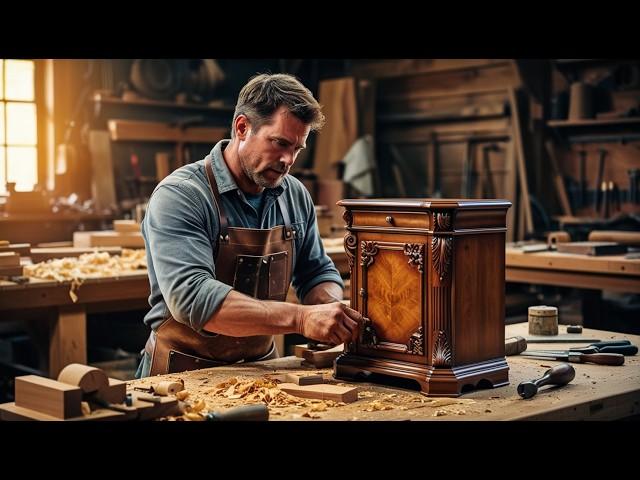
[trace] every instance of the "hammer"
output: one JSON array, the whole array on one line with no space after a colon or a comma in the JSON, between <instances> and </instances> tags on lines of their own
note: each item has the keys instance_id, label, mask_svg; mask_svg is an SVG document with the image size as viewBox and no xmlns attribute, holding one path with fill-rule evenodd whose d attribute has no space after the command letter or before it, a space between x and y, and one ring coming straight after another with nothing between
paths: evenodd
<instances>
[{"instance_id":1,"label":"hammer","mask_svg":"<svg viewBox=\"0 0 640 480\"><path fill-rule=\"evenodd\" d=\"M567 384L575 378L575 369L569 363L563 363L546 371L544 375L540 378L535 380L522 382L518 385L517 390L518 393L522 398L527 399L532 397L537 394L539 388L546 385L557 385L559 386Z\"/></svg>"},{"instance_id":2,"label":"hammer","mask_svg":"<svg viewBox=\"0 0 640 480\"><path fill-rule=\"evenodd\" d=\"M527 349L527 342L525 338L521 336L513 336L505 339L505 355L507 356L518 355L523 352Z\"/></svg>"}]
</instances>

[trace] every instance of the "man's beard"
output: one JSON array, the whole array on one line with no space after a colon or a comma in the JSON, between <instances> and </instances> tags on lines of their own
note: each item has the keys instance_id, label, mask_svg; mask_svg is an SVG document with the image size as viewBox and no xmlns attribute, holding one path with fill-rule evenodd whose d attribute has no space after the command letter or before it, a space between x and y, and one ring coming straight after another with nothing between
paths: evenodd
<instances>
[{"instance_id":1,"label":"man's beard","mask_svg":"<svg viewBox=\"0 0 640 480\"><path fill-rule=\"evenodd\" d=\"M244 156L240 156L240 161L243 171L254 183L263 188L274 188L280 185L283 181L288 169L283 165L279 163L271 165L267 167L282 173L282 175L275 180L268 180L262 172L258 172L251 166L252 162L248 161ZM254 164L260 164L259 157Z\"/></svg>"}]
</instances>

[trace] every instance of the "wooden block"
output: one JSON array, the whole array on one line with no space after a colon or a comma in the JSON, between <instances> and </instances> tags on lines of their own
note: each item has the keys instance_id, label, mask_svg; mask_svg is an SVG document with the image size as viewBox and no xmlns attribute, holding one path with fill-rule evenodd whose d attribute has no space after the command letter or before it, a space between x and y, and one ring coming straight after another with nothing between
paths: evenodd
<instances>
[{"instance_id":1,"label":"wooden block","mask_svg":"<svg viewBox=\"0 0 640 480\"><path fill-rule=\"evenodd\" d=\"M307 350L303 352L303 358L308 362L312 364L317 368L326 368L332 366L334 361L338 356L342 354L344 347L342 344L327 350L320 351L307 349Z\"/></svg>"},{"instance_id":2,"label":"wooden block","mask_svg":"<svg viewBox=\"0 0 640 480\"><path fill-rule=\"evenodd\" d=\"M292 383L296 385L309 385L320 384L324 383L324 376L315 374L291 373L283 373L281 374L270 374L264 375L268 378L283 383Z\"/></svg>"},{"instance_id":3,"label":"wooden block","mask_svg":"<svg viewBox=\"0 0 640 480\"><path fill-rule=\"evenodd\" d=\"M127 382L112 378L108 378L109 385L105 387L96 392L96 395L99 399L111 404L120 404L125 402L126 396L126 383Z\"/></svg>"},{"instance_id":4,"label":"wooden block","mask_svg":"<svg viewBox=\"0 0 640 480\"><path fill-rule=\"evenodd\" d=\"M109 380L106 374L98 368L76 363L68 365L61 370L58 376L58 381L71 385L80 387L84 393L92 393L98 391L109 389Z\"/></svg>"},{"instance_id":5,"label":"wooden block","mask_svg":"<svg viewBox=\"0 0 640 480\"><path fill-rule=\"evenodd\" d=\"M308 350L308 348L307 344L300 344L294 346L294 353L295 357L302 358L304 358L303 353Z\"/></svg>"},{"instance_id":6,"label":"wooden block","mask_svg":"<svg viewBox=\"0 0 640 480\"><path fill-rule=\"evenodd\" d=\"M15 403L17 406L37 411L60 419L64 419L81 416L82 389L78 387L47 378L34 375L28 375L15 378Z\"/></svg>"},{"instance_id":7,"label":"wooden block","mask_svg":"<svg viewBox=\"0 0 640 480\"><path fill-rule=\"evenodd\" d=\"M9 245L11 243L7 240L0 240L0 247L5 247Z\"/></svg>"},{"instance_id":8,"label":"wooden block","mask_svg":"<svg viewBox=\"0 0 640 480\"><path fill-rule=\"evenodd\" d=\"M140 248L145 248L144 241L141 232L124 232L126 233L111 231L88 231L84 232L74 232L73 237L73 243L75 248L84 247L111 247Z\"/></svg>"},{"instance_id":9,"label":"wooden block","mask_svg":"<svg viewBox=\"0 0 640 480\"><path fill-rule=\"evenodd\" d=\"M95 247L114 246L119 246L129 248L143 248L145 247L143 235L139 232L131 232L123 233L117 232L105 231L103 232L95 232L90 237L90 244Z\"/></svg>"},{"instance_id":10,"label":"wooden block","mask_svg":"<svg viewBox=\"0 0 640 480\"><path fill-rule=\"evenodd\" d=\"M603 255L613 255L627 253L627 247L628 246L612 242L590 242L570 242L557 244L557 251L561 253L567 253L588 255L592 256Z\"/></svg>"},{"instance_id":11,"label":"wooden block","mask_svg":"<svg viewBox=\"0 0 640 480\"><path fill-rule=\"evenodd\" d=\"M94 248L88 247L69 247L47 248L32 248L30 256L32 263L37 263L55 258L74 257L78 257L83 254L98 252L106 252L112 255L122 255L122 247L115 247L98 247Z\"/></svg>"},{"instance_id":12,"label":"wooden block","mask_svg":"<svg viewBox=\"0 0 640 480\"><path fill-rule=\"evenodd\" d=\"M13 251L17 253L21 256L29 256L31 247L31 244L27 243L14 243L16 244L11 244L4 246L0 246L0 253L9 252Z\"/></svg>"},{"instance_id":13,"label":"wooden block","mask_svg":"<svg viewBox=\"0 0 640 480\"><path fill-rule=\"evenodd\" d=\"M348 387L329 384L313 385L300 386L292 383L283 383L278 386L281 390L294 396L305 398L311 398L325 400L332 400L338 402L352 403L358 400L358 387Z\"/></svg>"},{"instance_id":14,"label":"wooden block","mask_svg":"<svg viewBox=\"0 0 640 480\"><path fill-rule=\"evenodd\" d=\"M310 385L320 384L324 383L324 378L322 375L314 374L290 373L286 373L285 376L285 380L286 382L301 386Z\"/></svg>"},{"instance_id":15,"label":"wooden block","mask_svg":"<svg viewBox=\"0 0 640 480\"><path fill-rule=\"evenodd\" d=\"M17 252L10 251L6 252L0 252L0 267L15 267L20 266L20 256Z\"/></svg>"},{"instance_id":16,"label":"wooden block","mask_svg":"<svg viewBox=\"0 0 640 480\"><path fill-rule=\"evenodd\" d=\"M333 347L331 347L327 345L318 345L311 349L308 346L308 344L299 344L294 346L294 355L299 358L304 358L303 353L308 350L313 351L322 351L331 349Z\"/></svg>"},{"instance_id":17,"label":"wooden block","mask_svg":"<svg viewBox=\"0 0 640 480\"><path fill-rule=\"evenodd\" d=\"M78 248L85 247L83 248L91 247L91 235L98 232L94 231L77 231L73 233L73 247Z\"/></svg>"},{"instance_id":18,"label":"wooden block","mask_svg":"<svg viewBox=\"0 0 640 480\"><path fill-rule=\"evenodd\" d=\"M140 224L134 220L114 220L113 224L115 231L120 233L135 232L140 232Z\"/></svg>"}]
</instances>

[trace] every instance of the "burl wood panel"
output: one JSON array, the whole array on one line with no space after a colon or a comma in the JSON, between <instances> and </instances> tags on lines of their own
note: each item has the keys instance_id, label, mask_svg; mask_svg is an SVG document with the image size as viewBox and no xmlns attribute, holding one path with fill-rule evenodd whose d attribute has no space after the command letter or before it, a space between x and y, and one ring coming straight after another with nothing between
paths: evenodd
<instances>
[{"instance_id":1,"label":"burl wood panel","mask_svg":"<svg viewBox=\"0 0 640 480\"><path fill-rule=\"evenodd\" d=\"M421 319L421 304L420 290L421 286L420 273L407 262L407 258L403 251L393 250L381 250L376 257L376 261L369 267L368 310L368 315L375 325L379 340L404 344L412 333L418 329Z\"/></svg>"}]
</instances>

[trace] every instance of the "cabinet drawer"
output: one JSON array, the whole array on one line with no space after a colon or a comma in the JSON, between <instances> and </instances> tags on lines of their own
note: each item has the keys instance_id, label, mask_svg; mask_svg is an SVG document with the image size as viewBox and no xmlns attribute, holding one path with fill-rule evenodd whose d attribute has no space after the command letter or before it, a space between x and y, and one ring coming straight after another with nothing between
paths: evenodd
<instances>
[{"instance_id":1,"label":"cabinet drawer","mask_svg":"<svg viewBox=\"0 0 640 480\"><path fill-rule=\"evenodd\" d=\"M353 226L360 226L388 227L405 228L413 228L428 229L430 224L430 216L426 213L417 213L395 212L391 211L385 212L373 212L353 211Z\"/></svg>"}]
</instances>

